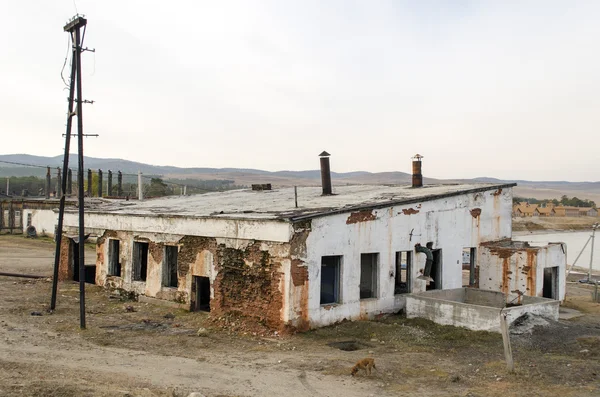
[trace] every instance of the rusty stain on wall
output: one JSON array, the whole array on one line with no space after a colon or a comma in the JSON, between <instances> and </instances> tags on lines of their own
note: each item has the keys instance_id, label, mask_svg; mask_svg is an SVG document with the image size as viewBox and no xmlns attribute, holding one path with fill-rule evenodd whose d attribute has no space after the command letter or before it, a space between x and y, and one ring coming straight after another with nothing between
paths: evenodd
<instances>
[{"instance_id":1,"label":"rusty stain on wall","mask_svg":"<svg viewBox=\"0 0 600 397\"><path fill-rule=\"evenodd\" d=\"M502 188L498 188L495 192L492 193L493 196L497 196L501 195L502 191Z\"/></svg>"},{"instance_id":2,"label":"rusty stain on wall","mask_svg":"<svg viewBox=\"0 0 600 397\"><path fill-rule=\"evenodd\" d=\"M481 214L482 210L479 208L475 208L471 210L470 209L470 213L473 218L478 218Z\"/></svg>"},{"instance_id":3,"label":"rusty stain on wall","mask_svg":"<svg viewBox=\"0 0 600 397\"><path fill-rule=\"evenodd\" d=\"M402 214L407 215L411 215L419 213L420 211L413 208L410 208L406 209L402 209Z\"/></svg>"},{"instance_id":4,"label":"rusty stain on wall","mask_svg":"<svg viewBox=\"0 0 600 397\"><path fill-rule=\"evenodd\" d=\"M377 217L375 212L371 210L362 210L364 211L353 212L347 219L346 224L353 224L361 222L372 221L376 219Z\"/></svg>"}]
</instances>

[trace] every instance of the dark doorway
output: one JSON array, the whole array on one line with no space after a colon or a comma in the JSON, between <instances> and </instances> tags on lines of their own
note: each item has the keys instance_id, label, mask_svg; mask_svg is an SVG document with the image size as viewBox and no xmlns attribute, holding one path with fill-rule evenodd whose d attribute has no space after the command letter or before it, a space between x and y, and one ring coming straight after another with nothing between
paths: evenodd
<instances>
[{"instance_id":1,"label":"dark doorway","mask_svg":"<svg viewBox=\"0 0 600 397\"><path fill-rule=\"evenodd\" d=\"M74 242L76 241L71 240L71 252L73 271L73 280L75 281L79 281L79 243Z\"/></svg>"},{"instance_id":2,"label":"dark doorway","mask_svg":"<svg viewBox=\"0 0 600 397\"><path fill-rule=\"evenodd\" d=\"M210 280L208 277L198 276L193 276L192 289L192 294L191 311L210 311Z\"/></svg>"},{"instance_id":3,"label":"dark doorway","mask_svg":"<svg viewBox=\"0 0 600 397\"><path fill-rule=\"evenodd\" d=\"M558 299L558 267L544 268L543 289L543 297L551 299Z\"/></svg>"},{"instance_id":4,"label":"dark doorway","mask_svg":"<svg viewBox=\"0 0 600 397\"><path fill-rule=\"evenodd\" d=\"M108 274L112 276L116 276L121 277L120 249L120 241L115 239L109 239L109 259Z\"/></svg>"},{"instance_id":5,"label":"dark doorway","mask_svg":"<svg viewBox=\"0 0 600 397\"><path fill-rule=\"evenodd\" d=\"M412 251L405 251L403 252L396 252L396 259L395 264L396 268L395 273L395 285L394 294L401 294L408 293L412 292Z\"/></svg>"},{"instance_id":6,"label":"dark doorway","mask_svg":"<svg viewBox=\"0 0 600 397\"><path fill-rule=\"evenodd\" d=\"M73 270L73 280L79 282L79 244L72 240L71 241L71 254ZM95 284L96 269L96 265L84 265L84 274L85 282L89 284Z\"/></svg>"},{"instance_id":7,"label":"dark doorway","mask_svg":"<svg viewBox=\"0 0 600 397\"><path fill-rule=\"evenodd\" d=\"M431 277L435 280L427 285L426 290L442 289L442 249L436 249L432 250L433 262L431 272Z\"/></svg>"},{"instance_id":8,"label":"dark doorway","mask_svg":"<svg viewBox=\"0 0 600 397\"><path fill-rule=\"evenodd\" d=\"M462 287L476 287L478 283L477 284L476 257L476 248L464 248L462 254Z\"/></svg>"},{"instance_id":9,"label":"dark doorway","mask_svg":"<svg viewBox=\"0 0 600 397\"><path fill-rule=\"evenodd\" d=\"M134 269L133 278L134 281L146 281L147 276L148 254L149 244L145 242L134 242L133 251L133 271Z\"/></svg>"}]
</instances>

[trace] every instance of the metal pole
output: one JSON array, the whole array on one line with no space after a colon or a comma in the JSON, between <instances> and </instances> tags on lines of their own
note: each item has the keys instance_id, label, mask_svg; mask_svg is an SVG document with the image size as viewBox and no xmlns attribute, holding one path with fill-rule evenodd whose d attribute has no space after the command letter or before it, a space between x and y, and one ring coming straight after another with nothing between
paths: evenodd
<instances>
[{"instance_id":1,"label":"metal pole","mask_svg":"<svg viewBox=\"0 0 600 397\"><path fill-rule=\"evenodd\" d=\"M591 282L592 278L592 266L593 262L594 246L595 232L598 225L597 223L592 226L591 246L590 262L588 274L588 282Z\"/></svg>"},{"instance_id":2,"label":"metal pole","mask_svg":"<svg viewBox=\"0 0 600 397\"><path fill-rule=\"evenodd\" d=\"M112 171L110 170L108 170L107 190L107 194L109 197L113 196L112 179Z\"/></svg>"},{"instance_id":3,"label":"metal pole","mask_svg":"<svg viewBox=\"0 0 600 397\"><path fill-rule=\"evenodd\" d=\"M51 180L50 167L47 167L46 182L46 199L49 199L50 197Z\"/></svg>"},{"instance_id":4,"label":"metal pole","mask_svg":"<svg viewBox=\"0 0 600 397\"><path fill-rule=\"evenodd\" d=\"M63 223L67 185L70 178L64 177L66 178L62 178L57 231L55 237L55 241L56 241L52 291L50 309L55 310L56 304L58 280L59 273L60 253L62 238ZM68 114L65 138L65 151L63 161L63 170L68 170L69 176L71 171L68 167L69 159L70 143L72 124L75 83L76 63L75 65L74 56L71 67L71 72L68 103ZM75 47L73 47L73 52L75 52Z\"/></svg>"},{"instance_id":5,"label":"metal pole","mask_svg":"<svg viewBox=\"0 0 600 397\"><path fill-rule=\"evenodd\" d=\"M572 264L569 268L566 273L567 277L570 273L570 272L582 254L592 238L591 235L586 242L584 246Z\"/></svg>"},{"instance_id":6,"label":"metal pole","mask_svg":"<svg viewBox=\"0 0 600 397\"><path fill-rule=\"evenodd\" d=\"M68 171L67 182L67 194L70 195L72 194L72 171L69 167Z\"/></svg>"},{"instance_id":7,"label":"metal pole","mask_svg":"<svg viewBox=\"0 0 600 397\"><path fill-rule=\"evenodd\" d=\"M295 202L295 208L298 208L298 199L297 186L294 186L294 190Z\"/></svg>"},{"instance_id":8,"label":"metal pole","mask_svg":"<svg viewBox=\"0 0 600 397\"><path fill-rule=\"evenodd\" d=\"M117 196L120 197L123 195L122 184L122 172L120 171L118 171L117 182Z\"/></svg>"},{"instance_id":9,"label":"metal pole","mask_svg":"<svg viewBox=\"0 0 600 397\"><path fill-rule=\"evenodd\" d=\"M6 195L9 196L9 185L10 177L7 176L6 181Z\"/></svg>"},{"instance_id":10,"label":"metal pole","mask_svg":"<svg viewBox=\"0 0 600 397\"><path fill-rule=\"evenodd\" d=\"M80 298L80 329L86 329L85 306L85 253L84 251L85 245L84 200L84 175L83 130L82 105L83 101L82 94L81 48L81 37L79 25L75 31L75 43L76 47L75 54L76 65L77 91L78 147L78 167L79 196L78 200L79 206L79 276ZM91 194L91 179L88 187Z\"/></svg>"},{"instance_id":11,"label":"metal pole","mask_svg":"<svg viewBox=\"0 0 600 397\"><path fill-rule=\"evenodd\" d=\"M138 173L138 197L139 201L142 201L143 199L143 191L142 178L142 174L140 170Z\"/></svg>"},{"instance_id":12,"label":"metal pole","mask_svg":"<svg viewBox=\"0 0 600 397\"><path fill-rule=\"evenodd\" d=\"M103 194L103 173L101 169L98 169L98 179L97 183L98 197L102 198Z\"/></svg>"},{"instance_id":13,"label":"metal pole","mask_svg":"<svg viewBox=\"0 0 600 397\"><path fill-rule=\"evenodd\" d=\"M186 196L187 194L187 185L184 185L183 190L183 195Z\"/></svg>"}]
</instances>

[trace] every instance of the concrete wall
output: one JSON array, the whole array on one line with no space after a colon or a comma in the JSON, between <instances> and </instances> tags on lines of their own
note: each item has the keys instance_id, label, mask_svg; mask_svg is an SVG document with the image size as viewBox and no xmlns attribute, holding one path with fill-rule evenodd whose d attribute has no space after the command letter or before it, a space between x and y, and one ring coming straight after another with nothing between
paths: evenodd
<instances>
[{"instance_id":1,"label":"concrete wall","mask_svg":"<svg viewBox=\"0 0 600 397\"><path fill-rule=\"evenodd\" d=\"M120 231L105 231L97 238L96 283L114 289L121 289L134 292L138 295L177 302L190 308L193 276L209 277L211 288L211 312L237 311L266 322L272 328L279 328L287 324L289 309L289 294L287 288L290 278L289 243L259 242L251 240L199 237L160 233ZM166 245L178 247L178 287L163 287L164 255ZM135 242L145 242L149 244L146 281L133 280L133 251ZM111 240L119 240L119 261L121 265L121 276L108 275L109 257L109 244ZM61 274L69 275L73 273L65 269L69 258L65 249L64 261L61 256Z\"/></svg>"},{"instance_id":2,"label":"concrete wall","mask_svg":"<svg viewBox=\"0 0 600 397\"><path fill-rule=\"evenodd\" d=\"M243 220L216 218L207 218L184 216L148 215L126 215L122 214L86 212L85 219L86 229L123 230L152 233L165 233L177 235L198 236L221 238L229 238L249 240L260 240L280 242L285 242L289 241L292 231L291 225L287 222L270 220ZM78 228L78 214L72 211L65 213L64 225Z\"/></svg>"},{"instance_id":3,"label":"concrete wall","mask_svg":"<svg viewBox=\"0 0 600 397\"><path fill-rule=\"evenodd\" d=\"M312 220L310 233L306 240L306 252L296 257L308 271L308 290L306 302L310 327L317 327L348 319L368 319L381 313L398 311L406 304L404 295L394 295L395 253L399 251L413 251L416 243L424 245L429 241L433 241L433 249L442 248L442 284L445 289L462 287L462 259L463 247L478 247L481 242L511 237L512 189L476 193L370 211L333 215ZM329 255L343 255L341 275L341 303L333 305L320 305L320 283L321 257ZM360 253L379 253L378 298L361 300L359 296L360 268ZM425 255L413 253L413 292L425 291L426 282L416 279L425 263ZM297 303L305 286L299 292L291 287ZM294 321L298 320L298 311L290 313L290 318Z\"/></svg>"},{"instance_id":4,"label":"concrete wall","mask_svg":"<svg viewBox=\"0 0 600 397\"><path fill-rule=\"evenodd\" d=\"M31 221L31 225L35 227L38 235L46 235L52 237L54 237L55 228L58 222L58 213L51 209L23 209L23 232L25 232L28 226L27 224L28 214L31 214L32 218Z\"/></svg>"},{"instance_id":5,"label":"concrete wall","mask_svg":"<svg viewBox=\"0 0 600 397\"><path fill-rule=\"evenodd\" d=\"M506 294L513 293L518 293L529 296L543 296L544 269L550 267L558 267L558 300L563 301L565 297L566 287L566 245L561 243L555 243L539 247L530 246L524 247L513 244L507 245L500 242L482 246L479 251L480 276L479 288L487 290L501 291Z\"/></svg>"},{"instance_id":6,"label":"concrete wall","mask_svg":"<svg viewBox=\"0 0 600 397\"><path fill-rule=\"evenodd\" d=\"M559 301L541 298L527 297L522 305L504 308L497 307L495 303L499 300L505 301L505 297L498 297L499 292L458 289L460 290L431 291L407 295L406 300L406 313L408 318L418 317L428 319L438 324L464 327L473 330L500 332L500 313L507 313L507 321L509 325L523 314L529 313L558 321L559 309ZM453 297L464 297L461 291L468 293L473 292L482 300L477 304L471 304L453 300ZM484 302L491 302L492 306L488 306Z\"/></svg>"}]
</instances>

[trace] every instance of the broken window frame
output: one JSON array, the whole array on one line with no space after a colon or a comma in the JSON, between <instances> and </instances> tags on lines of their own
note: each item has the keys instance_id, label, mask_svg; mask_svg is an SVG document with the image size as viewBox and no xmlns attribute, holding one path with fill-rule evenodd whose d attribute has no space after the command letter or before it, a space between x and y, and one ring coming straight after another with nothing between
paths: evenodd
<instances>
[{"instance_id":1,"label":"broken window frame","mask_svg":"<svg viewBox=\"0 0 600 397\"><path fill-rule=\"evenodd\" d=\"M321 269L320 276L321 274L320 287L320 305L329 305L342 303L341 282L343 256L339 255L321 256ZM327 290L333 290L330 294L333 298L332 300L324 300L324 269L328 269L327 274L332 267L333 273L333 281L326 284Z\"/></svg>"},{"instance_id":2,"label":"broken window frame","mask_svg":"<svg viewBox=\"0 0 600 397\"><path fill-rule=\"evenodd\" d=\"M120 259L120 240L116 239L108 239L108 267L107 272L109 276L113 276L120 277L122 276L122 269Z\"/></svg>"},{"instance_id":3,"label":"broken window frame","mask_svg":"<svg viewBox=\"0 0 600 397\"><path fill-rule=\"evenodd\" d=\"M397 251L395 257L394 289L394 294L399 295L413 292L412 291L412 280L413 258L413 251ZM406 268L405 270L406 280L402 280L402 258L403 254L406 255ZM402 284L405 286L402 288Z\"/></svg>"},{"instance_id":4,"label":"broken window frame","mask_svg":"<svg viewBox=\"0 0 600 397\"><path fill-rule=\"evenodd\" d=\"M141 241L134 241L133 245L132 276L133 281L137 281L146 282L147 278L148 268L148 263L149 243Z\"/></svg>"},{"instance_id":5,"label":"broken window frame","mask_svg":"<svg viewBox=\"0 0 600 397\"><path fill-rule=\"evenodd\" d=\"M378 280L379 274L379 253L361 253L360 262L360 273L359 292L360 300L369 299L377 299L379 294L379 284ZM371 267L369 268L365 273L365 267ZM362 288L365 286L370 286L370 288Z\"/></svg>"},{"instance_id":6,"label":"broken window frame","mask_svg":"<svg viewBox=\"0 0 600 397\"><path fill-rule=\"evenodd\" d=\"M163 274L162 286L169 288L178 288L178 246L169 245L165 245L164 249Z\"/></svg>"}]
</instances>

